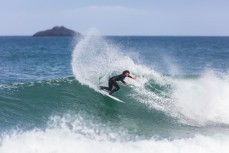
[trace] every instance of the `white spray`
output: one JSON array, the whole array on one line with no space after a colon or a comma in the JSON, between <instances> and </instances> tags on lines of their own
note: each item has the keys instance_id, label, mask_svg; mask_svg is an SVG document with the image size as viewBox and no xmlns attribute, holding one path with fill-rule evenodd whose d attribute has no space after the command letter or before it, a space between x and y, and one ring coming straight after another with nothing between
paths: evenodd
<instances>
[{"instance_id":1,"label":"white spray","mask_svg":"<svg viewBox=\"0 0 229 153\"><path fill-rule=\"evenodd\" d=\"M229 97L228 99L229 91L229 82L212 74L208 74L204 75L198 79L174 79L162 76L158 73L144 65L136 64L121 48L109 41L99 36L97 32L91 31L75 46L72 56L72 71L77 80L82 84L86 85L95 90L97 90L101 82L107 84L108 78L115 74L119 74L126 69L130 70L132 75L137 76L137 80L128 80L129 83L132 84L131 93L127 95L141 103L143 103L154 109L160 110L189 124L200 125L204 125L210 123L218 123L229 124ZM160 86L170 85L172 87L169 93L158 94L148 89L146 86L150 85L151 79Z\"/></svg>"}]
</instances>

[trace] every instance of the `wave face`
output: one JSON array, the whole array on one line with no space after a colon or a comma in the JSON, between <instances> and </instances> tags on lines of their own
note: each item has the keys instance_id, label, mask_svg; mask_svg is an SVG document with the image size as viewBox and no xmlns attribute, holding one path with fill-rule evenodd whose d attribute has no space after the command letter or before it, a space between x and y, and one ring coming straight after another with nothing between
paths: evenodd
<instances>
[{"instance_id":1,"label":"wave face","mask_svg":"<svg viewBox=\"0 0 229 153\"><path fill-rule=\"evenodd\" d=\"M51 116L65 116L65 114L79 114L90 119L93 123L93 119L96 123L102 123L111 124L112 127L126 129L132 131L134 126L134 132L136 135L150 137L163 129L155 129L156 131L150 129L154 126L157 126L166 130L168 125L172 126L176 126L176 120L160 111L149 108L145 105L140 103L130 96L125 96L131 91L125 90L120 91L119 95L126 103L119 103L105 96L86 86L82 85L72 77L53 80L41 81L30 83L16 84L4 86L3 87L0 98L1 104L2 120L7 131L9 126L15 125L14 128L21 127L19 128L30 129L36 127L45 128ZM16 118L9 120L15 116L17 116ZM145 128L145 132L141 130Z\"/></svg>"},{"instance_id":2,"label":"wave face","mask_svg":"<svg viewBox=\"0 0 229 153\"><path fill-rule=\"evenodd\" d=\"M69 70L64 68L61 64L62 71L56 68L53 75L59 77L47 77L52 74L52 70L44 80L32 79L24 80L20 82L7 80L0 84L0 153L17 153L54 152L58 153L87 152L154 152L160 153L169 152L174 153L183 152L212 153L227 153L229 144L229 102L229 78L226 72L221 72L208 68L197 74L182 74L182 70L174 64L169 62L169 57L166 57L167 63L171 66L168 68L169 74L163 74L147 64L151 60L151 55L147 62L141 54L147 56L150 52L144 54L144 51L136 53L131 49L128 50L125 45L121 45L112 39L96 36L98 33L91 32L77 43L72 51L71 60L71 67L73 76L69 76ZM119 103L99 93L99 85L107 85L107 81L109 77L122 73L126 69L130 70L132 76L136 76L138 80L125 79L129 84L127 87L120 83L121 88L115 95L126 103ZM68 74L64 76L62 72L63 69ZM51 61L52 64L58 61Z\"/></svg>"}]
</instances>

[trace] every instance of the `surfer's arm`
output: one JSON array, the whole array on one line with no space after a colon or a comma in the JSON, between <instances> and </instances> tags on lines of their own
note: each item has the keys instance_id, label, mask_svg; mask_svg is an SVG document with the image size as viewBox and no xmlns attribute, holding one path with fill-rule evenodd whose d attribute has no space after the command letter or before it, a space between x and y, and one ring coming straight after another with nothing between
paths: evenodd
<instances>
[{"instance_id":1,"label":"surfer's arm","mask_svg":"<svg viewBox=\"0 0 229 153\"><path fill-rule=\"evenodd\" d=\"M127 86L129 84L123 80L120 81Z\"/></svg>"},{"instance_id":2,"label":"surfer's arm","mask_svg":"<svg viewBox=\"0 0 229 153\"><path fill-rule=\"evenodd\" d=\"M131 77L133 76L128 75L128 77L134 80L136 80L136 77Z\"/></svg>"}]
</instances>

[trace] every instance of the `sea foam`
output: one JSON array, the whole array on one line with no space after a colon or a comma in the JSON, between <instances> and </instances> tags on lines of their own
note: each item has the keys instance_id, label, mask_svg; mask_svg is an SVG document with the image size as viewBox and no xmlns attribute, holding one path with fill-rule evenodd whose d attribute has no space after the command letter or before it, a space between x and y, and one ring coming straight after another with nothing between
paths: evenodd
<instances>
[{"instance_id":1,"label":"sea foam","mask_svg":"<svg viewBox=\"0 0 229 153\"><path fill-rule=\"evenodd\" d=\"M153 137L150 139L134 139L136 140L126 139L125 141L125 137L128 137L128 133L122 132L120 130L112 130L108 125L104 126L97 124L93 124L87 125L83 117L77 116L68 116L62 117L55 116L50 119L49 127L45 129L35 129L27 131L15 131L11 134L3 134L1 137L0 152L3 153L50 153L54 152L57 153L73 153L77 152L82 153L89 153L93 152L97 153L103 153L107 152L116 153L126 153L130 152L133 153L137 152L152 153L223 153L228 153L229 149L229 137L225 135L215 135L211 136L197 135L193 137L189 138L171 139L157 139Z\"/></svg>"}]
</instances>

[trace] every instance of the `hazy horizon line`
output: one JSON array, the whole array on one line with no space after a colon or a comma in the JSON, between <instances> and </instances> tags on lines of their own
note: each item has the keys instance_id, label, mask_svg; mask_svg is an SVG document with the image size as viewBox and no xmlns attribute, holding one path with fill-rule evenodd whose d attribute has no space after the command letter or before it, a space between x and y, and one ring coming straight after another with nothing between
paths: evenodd
<instances>
[{"instance_id":1,"label":"hazy horizon line","mask_svg":"<svg viewBox=\"0 0 229 153\"><path fill-rule=\"evenodd\" d=\"M96 35L94 36L110 37L229 37L229 35ZM33 37L33 35L0 35L0 37ZM41 37L55 37L53 38L58 37L73 37L71 36L38 36ZM82 36L86 36L86 34L82 34Z\"/></svg>"}]
</instances>

